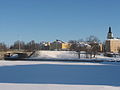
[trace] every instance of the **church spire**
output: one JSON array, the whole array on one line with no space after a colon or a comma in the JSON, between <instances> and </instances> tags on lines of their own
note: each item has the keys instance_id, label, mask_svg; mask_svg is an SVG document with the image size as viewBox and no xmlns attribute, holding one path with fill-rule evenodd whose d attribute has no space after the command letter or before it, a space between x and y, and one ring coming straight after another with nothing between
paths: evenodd
<instances>
[{"instance_id":1,"label":"church spire","mask_svg":"<svg viewBox=\"0 0 120 90\"><path fill-rule=\"evenodd\" d=\"M113 33L111 31L111 27L109 27L109 33Z\"/></svg>"},{"instance_id":2,"label":"church spire","mask_svg":"<svg viewBox=\"0 0 120 90\"><path fill-rule=\"evenodd\" d=\"M111 27L109 27L109 31L107 35L107 39L113 39L114 37L113 36Z\"/></svg>"}]
</instances>

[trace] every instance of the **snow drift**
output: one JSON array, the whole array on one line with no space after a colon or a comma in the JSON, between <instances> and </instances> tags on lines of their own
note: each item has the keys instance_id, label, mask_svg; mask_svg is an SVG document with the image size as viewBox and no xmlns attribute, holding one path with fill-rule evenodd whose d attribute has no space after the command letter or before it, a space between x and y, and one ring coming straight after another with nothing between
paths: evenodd
<instances>
[{"instance_id":1,"label":"snow drift","mask_svg":"<svg viewBox=\"0 0 120 90\"><path fill-rule=\"evenodd\" d=\"M73 51L37 51L29 58L37 59L35 58L44 59L78 59L78 55L77 52Z\"/></svg>"}]
</instances>

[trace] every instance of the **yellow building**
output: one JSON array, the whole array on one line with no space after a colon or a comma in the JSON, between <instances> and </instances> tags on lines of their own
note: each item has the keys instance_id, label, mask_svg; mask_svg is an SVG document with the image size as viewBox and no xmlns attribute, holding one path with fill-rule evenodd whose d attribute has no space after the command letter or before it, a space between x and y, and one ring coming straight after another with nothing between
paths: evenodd
<instances>
[{"instance_id":1,"label":"yellow building","mask_svg":"<svg viewBox=\"0 0 120 90\"><path fill-rule=\"evenodd\" d=\"M103 52L103 44L101 42L99 45L99 52Z\"/></svg>"},{"instance_id":2,"label":"yellow building","mask_svg":"<svg viewBox=\"0 0 120 90\"><path fill-rule=\"evenodd\" d=\"M61 47L62 45L61 49L64 50L69 50L71 45L70 43L62 43Z\"/></svg>"},{"instance_id":3,"label":"yellow building","mask_svg":"<svg viewBox=\"0 0 120 90\"><path fill-rule=\"evenodd\" d=\"M109 27L109 31L107 35L107 39L105 45L106 52L110 52L117 53L119 48L120 48L120 39L115 39L113 36L112 32L111 31L111 27Z\"/></svg>"},{"instance_id":4,"label":"yellow building","mask_svg":"<svg viewBox=\"0 0 120 90\"><path fill-rule=\"evenodd\" d=\"M55 41L50 44L50 50L69 50L69 49L71 45L72 44L68 43L58 40Z\"/></svg>"},{"instance_id":5,"label":"yellow building","mask_svg":"<svg viewBox=\"0 0 120 90\"><path fill-rule=\"evenodd\" d=\"M119 48L120 48L120 39L110 39L106 40L106 51L109 52L117 53Z\"/></svg>"}]
</instances>

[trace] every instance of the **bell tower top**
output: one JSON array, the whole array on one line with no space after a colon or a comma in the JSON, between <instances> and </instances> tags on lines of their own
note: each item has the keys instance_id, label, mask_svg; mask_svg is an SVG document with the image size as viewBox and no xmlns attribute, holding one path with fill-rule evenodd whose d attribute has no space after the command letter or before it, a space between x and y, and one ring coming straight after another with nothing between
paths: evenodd
<instances>
[{"instance_id":1,"label":"bell tower top","mask_svg":"<svg viewBox=\"0 0 120 90\"><path fill-rule=\"evenodd\" d=\"M109 31L107 35L107 39L113 39L114 37L113 36L111 27L109 27Z\"/></svg>"},{"instance_id":2,"label":"bell tower top","mask_svg":"<svg viewBox=\"0 0 120 90\"><path fill-rule=\"evenodd\" d=\"M111 28L110 26L109 29L109 33L112 33Z\"/></svg>"}]
</instances>

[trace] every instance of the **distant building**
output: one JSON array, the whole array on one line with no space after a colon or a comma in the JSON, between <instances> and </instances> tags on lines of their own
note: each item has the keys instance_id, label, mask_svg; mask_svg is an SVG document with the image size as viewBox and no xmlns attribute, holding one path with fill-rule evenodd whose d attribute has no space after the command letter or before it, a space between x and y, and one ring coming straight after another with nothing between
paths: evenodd
<instances>
[{"instance_id":1,"label":"distant building","mask_svg":"<svg viewBox=\"0 0 120 90\"><path fill-rule=\"evenodd\" d=\"M103 52L103 44L101 42L99 45L99 52Z\"/></svg>"},{"instance_id":2,"label":"distant building","mask_svg":"<svg viewBox=\"0 0 120 90\"><path fill-rule=\"evenodd\" d=\"M71 45L70 43L64 42L60 40L57 40L53 42L50 44L50 50L69 50L69 49Z\"/></svg>"},{"instance_id":3,"label":"distant building","mask_svg":"<svg viewBox=\"0 0 120 90\"><path fill-rule=\"evenodd\" d=\"M106 52L110 52L117 53L118 52L118 48L120 48L120 39L118 39L114 38L111 30L111 27L109 27L109 31L107 35L107 39L105 43L105 46Z\"/></svg>"},{"instance_id":4,"label":"distant building","mask_svg":"<svg viewBox=\"0 0 120 90\"><path fill-rule=\"evenodd\" d=\"M106 51L109 52L117 53L119 48L120 48L120 39L110 39L106 40Z\"/></svg>"},{"instance_id":5,"label":"distant building","mask_svg":"<svg viewBox=\"0 0 120 90\"><path fill-rule=\"evenodd\" d=\"M41 42L40 45L40 49L43 50L49 50L50 48L50 42Z\"/></svg>"}]
</instances>

